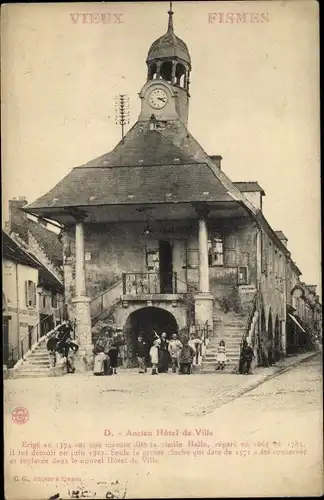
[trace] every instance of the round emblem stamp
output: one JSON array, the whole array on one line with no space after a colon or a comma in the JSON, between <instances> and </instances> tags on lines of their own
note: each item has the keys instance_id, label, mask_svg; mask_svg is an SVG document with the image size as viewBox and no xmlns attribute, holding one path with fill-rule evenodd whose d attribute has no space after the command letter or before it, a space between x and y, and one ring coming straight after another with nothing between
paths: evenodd
<instances>
[{"instance_id":1,"label":"round emblem stamp","mask_svg":"<svg viewBox=\"0 0 324 500\"><path fill-rule=\"evenodd\" d=\"M29 419L29 413L27 409L23 407L16 407L12 412L12 419L14 423L21 425L21 424L25 424Z\"/></svg>"}]
</instances>

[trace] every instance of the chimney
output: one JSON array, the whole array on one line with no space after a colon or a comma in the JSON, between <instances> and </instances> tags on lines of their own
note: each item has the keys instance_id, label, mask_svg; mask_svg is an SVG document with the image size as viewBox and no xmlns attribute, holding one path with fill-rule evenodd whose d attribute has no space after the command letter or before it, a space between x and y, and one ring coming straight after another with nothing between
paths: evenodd
<instances>
[{"instance_id":1,"label":"chimney","mask_svg":"<svg viewBox=\"0 0 324 500\"><path fill-rule=\"evenodd\" d=\"M221 169L221 166L222 156L218 155L210 155L209 158L216 164L219 169Z\"/></svg>"},{"instance_id":2,"label":"chimney","mask_svg":"<svg viewBox=\"0 0 324 500\"><path fill-rule=\"evenodd\" d=\"M275 231L275 232L277 236L283 244L287 247L288 238L287 240L287 238L281 230L277 231Z\"/></svg>"},{"instance_id":3,"label":"chimney","mask_svg":"<svg viewBox=\"0 0 324 500\"><path fill-rule=\"evenodd\" d=\"M18 234L24 241L28 242L28 226L27 228L28 221L27 214L20 209L24 207L27 203L26 197L19 197L19 199L14 198L11 200L9 200L9 221L8 226L10 231Z\"/></svg>"}]
</instances>

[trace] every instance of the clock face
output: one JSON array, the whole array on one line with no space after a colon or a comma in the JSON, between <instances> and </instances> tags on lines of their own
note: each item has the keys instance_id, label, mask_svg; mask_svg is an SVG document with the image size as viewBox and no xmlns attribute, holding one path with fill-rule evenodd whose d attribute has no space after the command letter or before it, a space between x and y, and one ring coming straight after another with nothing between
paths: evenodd
<instances>
[{"instance_id":1,"label":"clock face","mask_svg":"<svg viewBox=\"0 0 324 500\"><path fill-rule=\"evenodd\" d=\"M149 95L148 101L151 107L155 109L162 109L167 103L167 95L165 91L161 89L153 89Z\"/></svg>"}]
</instances>

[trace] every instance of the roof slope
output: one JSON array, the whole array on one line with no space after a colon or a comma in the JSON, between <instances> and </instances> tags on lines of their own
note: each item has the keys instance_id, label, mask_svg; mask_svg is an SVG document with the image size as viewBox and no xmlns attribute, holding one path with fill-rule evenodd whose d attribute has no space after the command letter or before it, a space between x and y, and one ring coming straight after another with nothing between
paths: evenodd
<instances>
[{"instance_id":1,"label":"roof slope","mask_svg":"<svg viewBox=\"0 0 324 500\"><path fill-rule=\"evenodd\" d=\"M80 167L76 167L51 190L25 208L30 211L50 207L67 207L117 204L152 203L211 201L233 201L233 197L228 194L227 189L217 178L208 166L185 148L174 144L172 138L155 130L150 130L149 122L137 122L118 145L110 152L95 159Z\"/></svg>"},{"instance_id":2,"label":"roof slope","mask_svg":"<svg viewBox=\"0 0 324 500\"><path fill-rule=\"evenodd\" d=\"M32 267L37 269L41 267L41 263L35 258L32 258L22 247L18 245L16 241L9 236L6 232L2 231L2 239L3 257L12 261Z\"/></svg>"},{"instance_id":3,"label":"roof slope","mask_svg":"<svg viewBox=\"0 0 324 500\"><path fill-rule=\"evenodd\" d=\"M61 265L63 261L63 248L62 244L58 238L58 234L57 234L43 226L43 225L28 218L28 229L41 247L46 255L53 264L57 265Z\"/></svg>"},{"instance_id":4,"label":"roof slope","mask_svg":"<svg viewBox=\"0 0 324 500\"><path fill-rule=\"evenodd\" d=\"M146 166L89 168L76 168L48 193L27 207L31 210L35 208L52 207L86 206L123 204L181 202L214 201L232 201L225 188L215 178L208 166L204 164Z\"/></svg>"},{"instance_id":5,"label":"roof slope","mask_svg":"<svg viewBox=\"0 0 324 500\"><path fill-rule=\"evenodd\" d=\"M165 164L176 165L180 163L195 163L194 158L180 148L174 145L172 141L155 130L150 130L148 122L137 122L111 152L106 153L82 166L91 168L96 167L148 165L158 165Z\"/></svg>"}]
</instances>

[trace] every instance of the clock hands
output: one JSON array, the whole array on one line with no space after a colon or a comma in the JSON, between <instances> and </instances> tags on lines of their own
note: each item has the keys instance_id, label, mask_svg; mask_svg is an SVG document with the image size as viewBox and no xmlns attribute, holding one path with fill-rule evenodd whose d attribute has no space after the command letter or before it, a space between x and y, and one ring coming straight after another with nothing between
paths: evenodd
<instances>
[{"instance_id":1,"label":"clock hands","mask_svg":"<svg viewBox=\"0 0 324 500\"><path fill-rule=\"evenodd\" d=\"M163 102L165 102L165 98L157 97L157 98Z\"/></svg>"}]
</instances>

